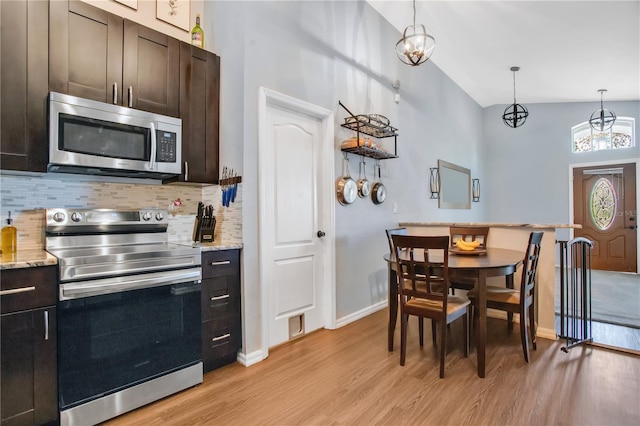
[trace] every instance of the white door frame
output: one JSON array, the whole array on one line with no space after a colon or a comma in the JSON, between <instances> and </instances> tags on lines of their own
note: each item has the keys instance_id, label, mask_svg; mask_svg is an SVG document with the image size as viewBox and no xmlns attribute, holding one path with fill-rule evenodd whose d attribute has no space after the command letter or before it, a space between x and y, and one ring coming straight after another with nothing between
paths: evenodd
<instances>
[{"instance_id":1,"label":"white door frame","mask_svg":"<svg viewBox=\"0 0 640 426\"><path fill-rule=\"evenodd\" d=\"M600 161L594 162L569 164L569 216L570 220L569 223L574 223L574 206L573 199L574 195L573 190L573 169L576 168L606 166L611 166L635 163L636 167L636 211L640 202L640 159L617 159L619 160ZM638 270L639 275L640 273L640 236L638 234L636 251L637 255L636 263ZM574 230L570 229L570 238L574 238Z\"/></svg>"},{"instance_id":2,"label":"white door frame","mask_svg":"<svg viewBox=\"0 0 640 426\"><path fill-rule=\"evenodd\" d=\"M321 166L322 183L317 196L322 200L322 209L319 213L319 225L326 235L323 244L324 248L323 255L324 262L322 266L326 272L323 284L324 328L331 329L336 329L336 292L335 269L335 210L333 181L334 171L334 112L329 110L275 91L260 86L258 96L259 100L258 111L258 147L259 207L262 206L267 187L265 156L260 154L261 148L267 140L267 106L273 105L282 107L314 117L320 120L322 129ZM260 213L263 209L259 208L259 259L260 299L262 326L262 356L264 360L268 355L269 344L268 297L267 280L265 276L266 248L261 245L264 240L264 230L267 226L265 216Z\"/></svg>"}]
</instances>

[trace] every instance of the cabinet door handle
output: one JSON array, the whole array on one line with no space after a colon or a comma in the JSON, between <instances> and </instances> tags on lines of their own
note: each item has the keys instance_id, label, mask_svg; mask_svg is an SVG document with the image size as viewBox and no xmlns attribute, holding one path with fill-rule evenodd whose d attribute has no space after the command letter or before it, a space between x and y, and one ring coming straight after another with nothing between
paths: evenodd
<instances>
[{"instance_id":1,"label":"cabinet door handle","mask_svg":"<svg viewBox=\"0 0 640 426\"><path fill-rule=\"evenodd\" d=\"M116 105L117 105L118 101L118 92L117 94L118 89L117 82L114 82L113 85L113 104Z\"/></svg>"},{"instance_id":2,"label":"cabinet door handle","mask_svg":"<svg viewBox=\"0 0 640 426\"><path fill-rule=\"evenodd\" d=\"M225 294L225 295L211 297L210 300L213 301L225 299L229 298L230 296L229 294Z\"/></svg>"},{"instance_id":3,"label":"cabinet door handle","mask_svg":"<svg viewBox=\"0 0 640 426\"><path fill-rule=\"evenodd\" d=\"M129 86L128 89L128 107L132 108L133 106L133 90L132 86Z\"/></svg>"},{"instance_id":4,"label":"cabinet door handle","mask_svg":"<svg viewBox=\"0 0 640 426\"><path fill-rule=\"evenodd\" d=\"M45 329L44 340L49 340L49 318L48 311L44 311L44 317Z\"/></svg>"},{"instance_id":5,"label":"cabinet door handle","mask_svg":"<svg viewBox=\"0 0 640 426\"><path fill-rule=\"evenodd\" d=\"M4 290L0 291L0 296L3 296L16 294L28 292L37 290L35 286L31 286L29 287L25 287L13 289Z\"/></svg>"},{"instance_id":6,"label":"cabinet door handle","mask_svg":"<svg viewBox=\"0 0 640 426\"><path fill-rule=\"evenodd\" d=\"M189 174L188 163L187 161L184 162L185 168L185 172L184 177L185 181L186 181L190 180L188 178Z\"/></svg>"},{"instance_id":7,"label":"cabinet door handle","mask_svg":"<svg viewBox=\"0 0 640 426\"><path fill-rule=\"evenodd\" d=\"M229 333L216 337L212 338L212 342L214 342L222 340L230 337L230 333Z\"/></svg>"},{"instance_id":8,"label":"cabinet door handle","mask_svg":"<svg viewBox=\"0 0 640 426\"><path fill-rule=\"evenodd\" d=\"M227 265L231 263L230 259L225 261L221 261L213 262L212 261L211 266L214 266Z\"/></svg>"}]
</instances>

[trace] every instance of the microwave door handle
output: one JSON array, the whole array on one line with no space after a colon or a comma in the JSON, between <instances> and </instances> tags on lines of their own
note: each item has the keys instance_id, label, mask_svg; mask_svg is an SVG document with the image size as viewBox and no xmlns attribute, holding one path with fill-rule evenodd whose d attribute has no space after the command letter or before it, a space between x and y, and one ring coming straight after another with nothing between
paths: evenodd
<instances>
[{"instance_id":1,"label":"microwave door handle","mask_svg":"<svg viewBox=\"0 0 640 426\"><path fill-rule=\"evenodd\" d=\"M150 125L151 133L151 152L149 164L150 170L155 170L155 163L156 151L157 147L155 123L151 121Z\"/></svg>"}]
</instances>

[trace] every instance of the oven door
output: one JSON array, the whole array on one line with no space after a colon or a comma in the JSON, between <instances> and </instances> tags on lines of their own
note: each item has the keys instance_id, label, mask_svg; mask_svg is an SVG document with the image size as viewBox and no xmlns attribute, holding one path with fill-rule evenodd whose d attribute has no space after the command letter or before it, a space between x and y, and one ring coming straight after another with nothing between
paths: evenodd
<instances>
[{"instance_id":1,"label":"oven door","mask_svg":"<svg viewBox=\"0 0 640 426\"><path fill-rule=\"evenodd\" d=\"M58 303L58 316L59 408L61 412L71 408L187 367L195 365L201 361L200 279L190 281L131 289L123 291L63 300Z\"/></svg>"}]
</instances>

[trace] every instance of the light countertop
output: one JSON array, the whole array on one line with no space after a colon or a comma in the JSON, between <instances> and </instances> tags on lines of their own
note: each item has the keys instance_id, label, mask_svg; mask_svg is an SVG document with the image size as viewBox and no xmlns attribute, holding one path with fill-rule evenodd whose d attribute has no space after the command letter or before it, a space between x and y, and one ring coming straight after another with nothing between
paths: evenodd
<instances>
[{"instance_id":1,"label":"light countertop","mask_svg":"<svg viewBox=\"0 0 640 426\"><path fill-rule=\"evenodd\" d=\"M2 253L0 256L0 270L24 268L57 265L57 258L43 250L34 249L32 250L19 250L15 253ZM189 245L200 248L202 252L220 250L241 249L244 244L233 242L217 242L202 244L196 244L192 242L186 242L185 245Z\"/></svg>"},{"instance_id":2,"label":"light countertop","mask_svg":"<svg viewBox=\"0 0 640 426\"><path fill-rule=\"evenodd\" d=\"M57 265L57 259L46 251L34 249L35 250L19 250L15 253L2 253L0 259L0 270L11 269Z\"/></svg>"},{"instance_id":3,"label":"light countertop","mask_svg":"<svg viewBox=\"0 0 640 426\"><path fill-rule=\"evenodd\" d=\"M202 252L223 250L240 249L244 248L242 243L225 241L214 241L210 243L195 243L192 241L188 241L186 242L178 242L178 244L183 244L191 246L200 248Z\"/></svg>"}]
</instances>

